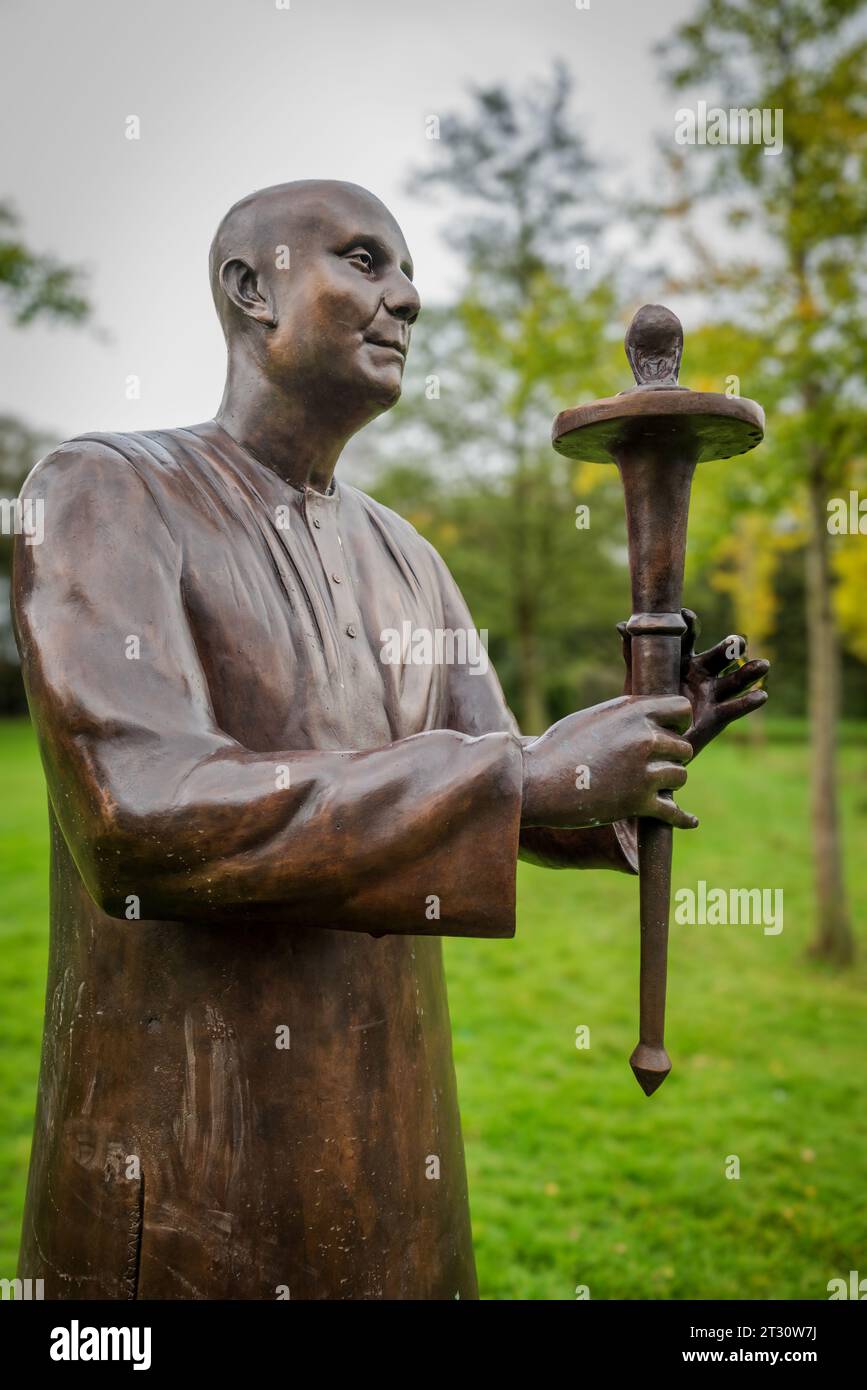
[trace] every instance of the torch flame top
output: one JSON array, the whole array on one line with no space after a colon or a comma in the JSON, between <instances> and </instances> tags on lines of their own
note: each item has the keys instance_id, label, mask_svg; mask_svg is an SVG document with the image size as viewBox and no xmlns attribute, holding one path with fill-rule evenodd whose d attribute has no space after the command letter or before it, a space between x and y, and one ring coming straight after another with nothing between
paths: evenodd
<instances>
[{"instance_id":1,"label":"torch flame top","mask_svg":"<svg viewBox=\"0 0 867 1390\"><path fill-rule=\"evenodd\" d=\"M636 312L625 335L625 349L638 387L677 387L679 370L683 347L683 330L680 321L674 313L662 305L645 305Z\"/></svg>"}]
</instances>

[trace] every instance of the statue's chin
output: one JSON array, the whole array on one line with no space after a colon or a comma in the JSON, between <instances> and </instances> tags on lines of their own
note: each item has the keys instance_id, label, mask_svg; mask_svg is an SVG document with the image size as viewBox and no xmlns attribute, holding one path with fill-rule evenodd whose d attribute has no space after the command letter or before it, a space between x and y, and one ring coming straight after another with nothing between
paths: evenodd
<instances>
[{"instance_id":1,"label":"statue's chin","mask_svg":"<svg viewBox=\"0 0 867 1390\"><path fill-rule=\"evenodd\" d=\"M368 382L371 387L371 400L377 413L381 413L395 405L400 398L402 390L402 379L400 375L388 376L384 374L374 382Z\"/></svg>"},{"instance_id":2,"label":"statue's chin","mask_svg":"<svg viewBox=\"0 0 867 1390\"><path fill-rule=\"evenodd\" d=\"M340 376L331 375L327 378L320 378L316 388L317 399L329 402L332 410L339 406L348 421L354 421L354 428L357 429L394 406L400 398L402 390L402 373L390 370L373 372L368 370Z\"/></svg>"},{"instance_id":3,"label":"statue's chin","mask_svg":"<svg viewBox=\"0 0 867 1390\"><path fill-rule=\"evenodd\" d=\"M402 382L399 382L389 390L387 395L385 409L390 408L398 402L402 393Z\"/></svg>"}]
</instances>

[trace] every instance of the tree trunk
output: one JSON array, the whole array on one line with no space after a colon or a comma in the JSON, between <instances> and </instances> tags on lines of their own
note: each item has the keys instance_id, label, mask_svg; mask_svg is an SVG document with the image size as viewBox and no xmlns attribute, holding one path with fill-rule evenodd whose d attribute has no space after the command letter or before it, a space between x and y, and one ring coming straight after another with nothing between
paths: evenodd
<instances>
[{"instance_id":1,"label":"tree trunk","mask_svg":"<svg viewBox=\"0 0 867 1390\"><path fill-rule=\"evenodd\" d=\"M547 728L546 707L538 654L538 598L534 576L533 553L534 483L525 440L525 422L520 414L515 422L514 471L512 482L512 501L514 520L514 548L511 558L513 573L512 578L513 608L517 640L518 680L520 707L517 713L522 733L539 736Z\"/></svg>"},{"instance_id":2,"label":"tree trunk","mask_svg":"<svg viewBox=\"0 0 867 1390\"><path fill-rule=\"evenodd\" d=\"M520 705L520 724L523 734L539 735L547 729L546 705L540 677L536 628L536 617L535 604L528 592L519 591L516 596Z\"/></svg>"},{"instance_id":3,"label":"tree trunk","mask_svg":"<svg viewBox=\"0 0 867 1390\"><path fill-rule=\"evenodd\" d=\"M840 658L834 623L827 523L827 488L821 450L813 451L808 480L810 521L806 560L809 699L811 765L811 821L817 912L816 932L809 953L842 966L853 961L854 949L843 876L836 770L836 752L840 670Z\"/></svg>"}]
</instances>

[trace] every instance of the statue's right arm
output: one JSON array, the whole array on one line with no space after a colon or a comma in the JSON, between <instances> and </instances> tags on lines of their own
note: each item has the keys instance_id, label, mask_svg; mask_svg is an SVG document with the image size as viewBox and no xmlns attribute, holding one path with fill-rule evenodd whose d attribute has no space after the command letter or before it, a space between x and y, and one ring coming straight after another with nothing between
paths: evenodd
<instances>
[{"instance_id":1,"label":"statue's right arm","mask_svg":"<svg viewBox=\"0 0 867 1390\"><path fill-rule=\"evenodd\" d=\"M90 896L108 914L122 919L129 896L138 897L142 919L213 921L275 920L375 932L496 936L513 935L515 882L522 800L522 747L512 732L472 737L450 729L430 731L372 751L251 751L219 728L184 606L182 563L170 516L134 466L108 446L85 440L65 445L36 467L22 494L44 504L45 539L37 546L17 537L13 589L14 618L31 712L38 732L52 807Z\"/></svg>"}]
</instances>

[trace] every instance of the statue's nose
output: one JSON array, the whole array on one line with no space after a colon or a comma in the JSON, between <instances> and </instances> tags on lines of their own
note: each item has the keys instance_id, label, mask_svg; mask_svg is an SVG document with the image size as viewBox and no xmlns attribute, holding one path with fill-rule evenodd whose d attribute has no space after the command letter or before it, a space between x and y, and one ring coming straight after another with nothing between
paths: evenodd
<instances>
[{"instance_id":1,"label":"statue's nose","mask_svg":"<svg viewBox=\"0 0 867 1390\"><path fill-rule=\"evenodd\" d=\"M397 284L387 292L384 298L384 305L392 316L410 325L414 323L418 316L421 306L418 292L412 282L406 276L401 276L402 283Z\"/></svg>"}]
</instances>

